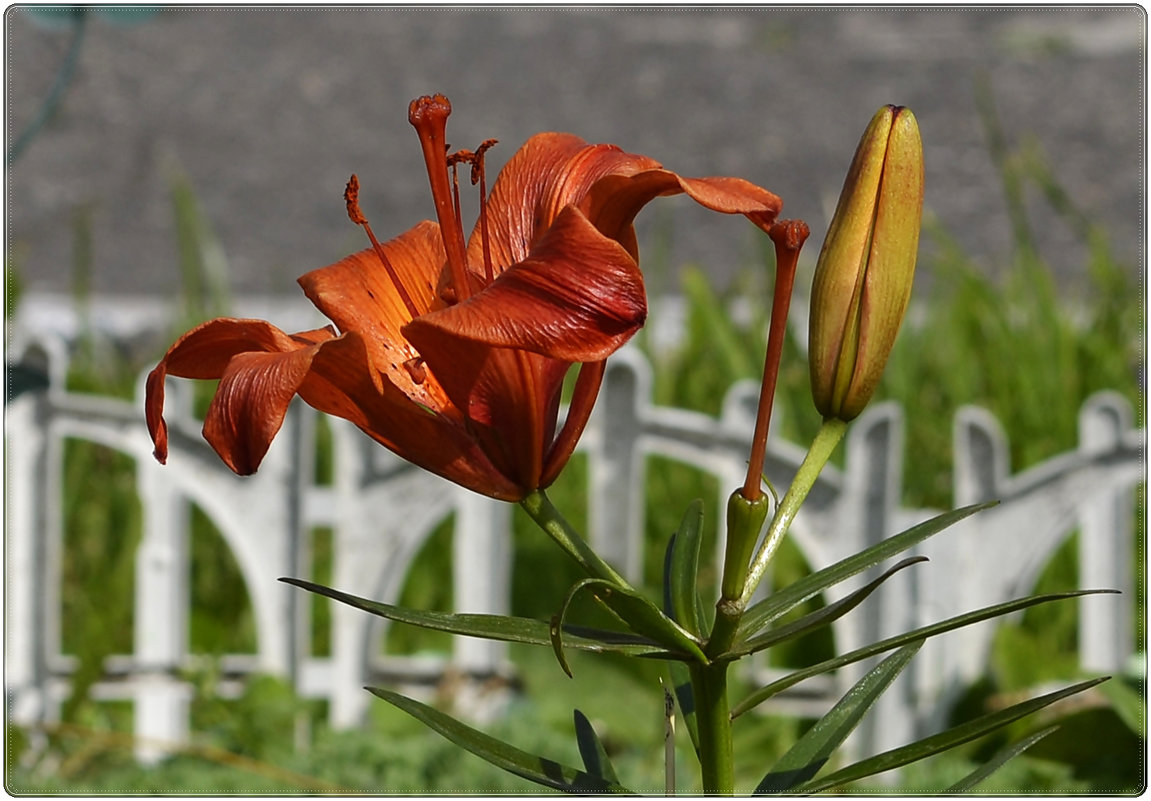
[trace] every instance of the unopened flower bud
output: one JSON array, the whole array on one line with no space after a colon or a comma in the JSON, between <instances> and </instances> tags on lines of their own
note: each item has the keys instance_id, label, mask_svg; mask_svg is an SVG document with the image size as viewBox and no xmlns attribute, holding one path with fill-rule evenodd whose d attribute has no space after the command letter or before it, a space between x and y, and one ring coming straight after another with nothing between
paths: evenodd
<instances>
[{"instance_id":1,"label":"unopened flower bud","mask_svg":"<svg viewBox=\"0 0 1151 801\"><path fill-rule=\"evenodd\" d=\"M923 155L917 123L909 108L885 106L874 116L859 143L817 263L811 298L809 355L813 397L818 411L826 418L853 419L865 408L879 381L908 304L916 262L923 195Z\"/></svg>"}]
</instances>

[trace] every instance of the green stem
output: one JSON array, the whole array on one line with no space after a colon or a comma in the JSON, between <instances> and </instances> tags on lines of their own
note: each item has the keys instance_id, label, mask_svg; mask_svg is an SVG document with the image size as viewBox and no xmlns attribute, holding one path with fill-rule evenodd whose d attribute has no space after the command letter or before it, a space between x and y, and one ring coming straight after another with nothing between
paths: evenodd
<instances>
[{"instance_id":1,"label":"green stem","mask_svg":"<svg viewBox=\"0 0 1151 801\"><path fill-rule=\"evenodd\" d=\"M728 662L718 662L705 665L690 665L699 737L699 754L704 795L732 795L734 791L734 762L730 710L727 695L727 678Z\"/></svg>"},{"instance_id":2,"label":"green stem","mask_svg":"<svg viewBox=\"0 0 1151 801\"><path fill-rule=\"evenodd\" d=\"M740 601L742 606L746 606L763 576L770 561L807 496L846 430L847 422L835 418L825 419L816 435L795 477L776 511L764 540L751 565Z\"/></svg>"},{"instance_id":3,"label":"green stem","mask_svg":"<svg viewBox=\"0 0 1151 801\"><path fill-rule=\"evenodd\" d=\"M541 488L532 492L519 503L537 524L548 535L592 577L606 580L624 588L631 588L629 583L598 555L590 547L555 507Z\"/></svg>"}]
</instances>

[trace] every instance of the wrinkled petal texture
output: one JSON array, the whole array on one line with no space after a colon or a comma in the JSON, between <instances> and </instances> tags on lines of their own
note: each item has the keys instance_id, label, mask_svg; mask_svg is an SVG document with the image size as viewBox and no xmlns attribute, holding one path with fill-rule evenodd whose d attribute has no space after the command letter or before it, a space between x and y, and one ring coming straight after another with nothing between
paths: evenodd
<instances>
[{"instance_id":1,"label":"wrinkled petal texture","mask_svg":"<svg viewBox=\"0 0 1151 801\"><path fill-rule=\"evenodd\" d=\"M417 402L439 412L446 411L446 401L436 382L416 383L402 364L420 355L402 334L403 326L412 320L412 316L383 262L373 249L366 249L329 266L305 274L298 281L307 296L343 333L356 332L362 336L376 387L382 389L381 379L385 376ZM425 221L396 238L383 244L381 249L418 313L428 312L436 301L435 289L445 258L438 225Z\"/></svg>"},{"instance_id":2,"label":"wrinkled petal texture","mask_svg":"<svg viewBox=\"0 0 1151 801\"><path fill-rule=\"evenodd\" d=\"M642 277L634 261L619 244L602 236L578 210L568 205L523 260L504 271L485 290L462 303L423 315L406 326L403 333L414 343L453 401L478 427L473 429L510 475L528 487L540 486L544 455L550 450L564 374L572 363L601 361L621 346L642 326L647 311ZM578 413L590 414L590 403ZM573 427L587 421L573 420Z\"/></svg>"},{"instance_id":3,"label":"wrinkled petal texture","mask_svg":"<svg viewBox=\"0 0 1151 801\"><path fill-rule=\"evenodd\" d=\"M202 379L221 379L205 420L204 435L226 464L238 474L249 474L255 470L282 423L288 404L299 388L317 348L332 336L330 329L321 329L290 336L265 321L222 318L207 322L189 331L175 343L147 379L145 405L147 424L154 443L156 458L163 463L167 455L167 428L162 416L165 375Z\"/></svg>"},{"instance_id":4,"label":"wrinkled petal texture","mask_svg":"<svg viewBox=\"0 0 1151 801\"><path fill-rule=\"evenodd\" d=\"M456 338L472 340L496 347L523 349L568 362L600 361L622 346L642 325L646 317L646 300L642 276L633 259L613 240L603 237L577 209L568 206L524 260L507 269L487 289L462 303L426 314L409 324L403 331L426 358L436 349L451 349Z\"/></svg>"},{"instance_id":5,"label":"wrinkled petal texture","mask_svg":"<svg viewBox=\"0 0 1151 801\"><path fill-rule=\"evenodd\" d=\"M493 463L459 411L447 400L443 411L433 410L411 399L406 391L385 379L379 389L366 366L368 347L363 337L353 331L324 345L313 361L312 371L300 394L305 401L319 410L349 420L374 439L403 458L449 480L485 495L506 500L519 500L527 492ZM434 380L430 375L424 384L431 384ZM443 390L436 384L436 391L442 395Z\"/></svg>"},{"instance_id":6,"label":"wrinkled petal texture","mask_svg":"<svg viewBox=\"0 0 1151 801\"><path fill-rule=\"evenodd\" d=\"M535 243L552 224L566 206L577 205L600 179L612 173L632 174L643 169L658 168L658 162L643 156L629 154L612 145L589 145L580 137L563 133L541 133L530 138L512 157L500 172L487 203L487 213L492 259L497 271L524 260ZM482 265L481 229L477 223L469 242L469 264Z\"/></svg>"}]
</instances>

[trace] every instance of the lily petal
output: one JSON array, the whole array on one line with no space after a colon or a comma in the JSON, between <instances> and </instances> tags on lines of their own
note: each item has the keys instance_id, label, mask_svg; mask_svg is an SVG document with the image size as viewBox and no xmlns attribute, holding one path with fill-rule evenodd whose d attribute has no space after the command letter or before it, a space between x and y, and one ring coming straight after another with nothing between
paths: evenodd
<instances>
[{"instance_id":1,"label":"lily petal","mask_svg":"<svg viewBox=\"0 0 1151 801\"><path fill-rule=\"evenodd\" d=\"M379 390L365 371L367 347L364 337L353 331L327 343L314 358L311 371L300 392L305 401L319 410L349 420L374 439L400 456L438 475L482 494L505 500L519 500L533 487L517 483L485 453L459 410L449 404L444 410L437 411L415 401L385 378ZM475 360L457 352L461 366L474 367Z\"/></svg>"},{"instance_id":2,"label":"lily petal","mask_svg":"<svg viewBox=\"0 0 1151 801\"><path fill-rule=\"evenodd\" d=\"M230 360L207 412L203 430L204 436L227 466L240 475L249 475L255 472L265 455L274 437L281 427L289 405L307 374L319 345L311 345L287 352L249 352L237 354Z\"/></svg>"},{"instance_id":3,"label":"lily petal","mask_svg":"<svg viewBox=\"0 0 1151 801\"><path fill-rule=\"evenodd\" d=\"M416 346L435 371L434 353L451 351L453 340L466 339L494 347L523 349L565 362L598 362L619 348L643 325L647 310L642 275L634 261L618 243L601 235L582 213L567 206L526 258L505 271L483 291L464 302L423 315L405 326L402 333Z\"/></svg>"},{"instance_id":4,"label":"lily petal","mask_svg":"<svg viewBox=\"0 0 1151 801\"><path fill-rule=\"evenodd\" d=\"M632 223L637 213L655 197L685 193L695 201L709 210L730 214L742 214L766 231L782 209L782 199L767 190L740 178L728 177L684 178L668 170L652 169L630 175L615 174L604 177L592 187L580 205L589 218L604 235L622 242L634 256L636 252Z\"/></svg>"},{"instance_id":5,"label":"lily petal","mask_svg":"<svg viewBox=\"0 0 1151 801\"><path fill-rule=\"evenodd\" d=\"M581 138L571 134L550 132L534 135L515 153L500 172L487 203L487 212L492 259L497 269L523 261L537 241L567 205L577 204L597 181L609 174L628 174L659 167L659 163L647 157L628 153L613 145L589 145ZM481 230L478 224L469 241L469 264L482 264Z\"/></svg>"},{"instance_id":6,"label":"lily petal","mask_svg":"<svg viewBox=\"0 0 1151 801\"><path fill-rule=\"evenodd\" d=\"M371 365L422 403L438 409L443 406L443 398L414 383L401 364L418 355L401 334L402 327L413 318L400 294L404 291L420 313L427 311L436 302L435 288L445 257L438 225L426 220L380 247L402 285L398 288L374 249L363 250L327 267L311 271L297 279L306 295L326 317L334 321L341 332L355 331L362 335ZM374 374L377 390L381 387L379 375Z\"/></svg>"},{"instance_id":7,"label":"lily petal","mask_svg":"<svg viewBox=\"0 0 1151 801\"><path fill-rule=\"evenodd\" d=\"M215 379L223 377L233 357L246 352L291 352L335 336L329 327L291 336L263 320L220 318L202 324L184 334L172 346L147 378L145 408L147 426L155 447L154 456L162 463L166 462L168 446L167 426L163 418L164 384L167 375L199 379Z\"/></svg>"}]
</instances>

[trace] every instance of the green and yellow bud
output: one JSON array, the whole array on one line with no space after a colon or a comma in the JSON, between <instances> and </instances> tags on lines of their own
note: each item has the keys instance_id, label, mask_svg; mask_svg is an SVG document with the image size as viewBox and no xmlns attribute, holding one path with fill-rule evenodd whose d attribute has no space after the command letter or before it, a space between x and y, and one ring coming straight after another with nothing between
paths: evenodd
<instances>
[{"instance_id":1,"label":"green and yellow bud","mask_svg":"<svg viewBox=\"0 0 1151 801\"><path fill-rule=\"evenodd\" d=\"M923 194L923 152L917 122L909 109L887 105L874 116L859 143L817 263L811 297L809 359L813 396L818 411L826 418L850 421L865 408L879 381L909 301L917 254Z\"/></svg>"}]
</instances>

